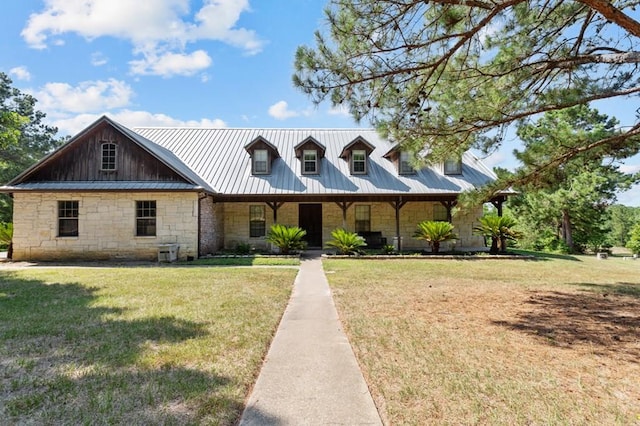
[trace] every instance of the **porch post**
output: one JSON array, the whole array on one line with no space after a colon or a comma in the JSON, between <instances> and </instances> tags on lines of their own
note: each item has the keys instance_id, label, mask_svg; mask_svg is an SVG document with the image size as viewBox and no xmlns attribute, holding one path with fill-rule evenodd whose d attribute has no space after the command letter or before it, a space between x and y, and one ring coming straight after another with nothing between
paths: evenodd
<instances>
[{"instance_id":1,"label":"porch post","mask_svg":"<svg viewBox=\"0 0 640 426\"><path fill-rule=\"evenodd\" d=\"M396 201L389 202L389 203L395 211L396 232L396 236L398 245L398 251L402 251L402 241L400 233L400 210L406 203L406 201L402 201L402 199L400 196Z\"/></svg>"},{"instance_id":2,"label":"porch post","mask_svg":"<svg viewBox=\"0 0 640 426\"><path fill-rule=\"evenodd\" d=\"M280 207L285 203L283 202L279 202L273 201L275 202L266 202L267 205L272 209L273 213L273 220L274 224L277 223L277 212Z\"/></svg>"},{"instance_id":3,"label":"porch post","mask_svg":"<svg viewBox=\"0 0 640 426\"><path fill-rule=\"evenodd\" d=\"M450 224L452 221L452 209L457 203L457 201L453 200L455 201L440 201L441 204L446 208L447 212L447 220Z\"/></svg>"},{"instance_id":4,"label":"porch post","mask_svg":"<svg viewBox=\"0 0 640 426\"><path fill-rule=\"evenodd\" d=\"M496 207L498 215L500 218L503 214L503 204L505 200L505 196L501 196L492 200L491 199L491 204L495 207Z\"/></svg>"},{"instance_id":5,"label":"porch post","mask_svg":"<svg viewBox=\"0 0 640 426\"><path fill-rule=\"evenodd\" d=\"M341 208L342 212L342 228L346 230L347 215L347 211L350 206L353 205L353 202L342 201L340 202L336 201L335 203Z\"/></svg>"}]
</instances>

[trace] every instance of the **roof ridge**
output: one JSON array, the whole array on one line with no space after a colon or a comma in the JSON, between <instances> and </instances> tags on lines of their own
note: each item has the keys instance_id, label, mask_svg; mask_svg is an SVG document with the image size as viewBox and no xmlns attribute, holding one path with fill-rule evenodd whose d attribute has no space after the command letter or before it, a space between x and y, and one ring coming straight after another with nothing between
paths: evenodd
<instances>
[{"instance_id":1,"label":"roof ridge","mask_svg":"<svg viewBox=\"0 0 640 426\"><path fill-rule=\"evenodd\" d=\"M377 131L373 128L323 128L319 127L301 128L289 128L267 127L208 127L186 126L132 126L131 130L142 129L163 129L170 130L168 129L185 130L263 130L286 131Z\"/></svg>"}]
</instances>

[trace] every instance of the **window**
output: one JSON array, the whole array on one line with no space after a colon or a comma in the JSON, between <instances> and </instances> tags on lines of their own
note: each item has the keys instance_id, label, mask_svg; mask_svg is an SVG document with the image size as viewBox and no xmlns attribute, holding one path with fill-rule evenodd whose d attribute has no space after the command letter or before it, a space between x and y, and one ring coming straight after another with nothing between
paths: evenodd
<instances>
[{"instance_id":1,"label":"window","mask_svg":"<svg viewBox=\"0 0 640 426\"><path fill-rule=\"evenodd\" d=\"M253 238L264 237L266 234L266 225L265 206L261 205L250 205L250 237Z\"/></svg>"},{"instance_id":2,"label":"window","mask_svg":"<svg viewBox=\"0 0 640 426\"><path fill-rule=\"evenodd\" d=\"M257 149L253 151L253 174L269 174L268 152L266 149Z\"/></svg>"},{"instance_id":3,"label":"window","mask_svg":"<svg viewBox=\"0 0 640 426\"><path fill-rule=\"evenodd\" d=\"M156 236L156 201L136 201L136 236Z\"/></svg>"},{"instance_id":4,"label":"window","mask_svg":"<svg viewBox=\"0 0 640 426\"><path fill-rule=\"evenodd\" d=\"M462 163L460 158L453 158L453 157L446 160L445 159L444 168L444 174L449 175L463 174L462 173Z\"/></svg>"},{"instance_id":5,"label":"window","mask_svg":"<svg viewBox=\"0 0 640 426\"><path fill-rule=\"evenodd\" d=\"M436 221L445 221L445 222L449 221L448 213L447 208L443 205L439 203L433 205L433 220Z\"/></svg>"},{"instance_id":6,"label":"window","mask_svg":"<svg viewBox=\"0 0 640 426\"><path fill-rule=\"evenodd\" d=\"M414 169L412 165L411 164L410 153L405 151L400 152L399 163L399 173L402 174L410 174L414 173Z\"/></svg>"},{"instance_id":7,"label":"window","mask_svg":"<svg viewBox=\"0 0 640 426\"><path fill-rule=\"evenodd\" d=\"M351 155L352 171L353 174L366 174L366 150L353 150Z\"/></svg>"},{"instance_id":8,"label":"window","mask_svg":"<svg viewBox=\"0 0 640 426\"><path fill-rule=\"evenodd\" d=\"M117 146L112 143L102 143L101 148L101 170L106 171L112 171L116 170L116 158Z\"/></svg>"},{"instance_id":9,"label":"window","mask_svg":"<svg viewBox=\"0 0 640 426\"><path fill-rule=\"evenodd\" d=\"M77 237L79 233L78 230L78 219L79 201L58 201L58 237Z\"/></svg>"},{"instance_id":10,"label":"window","mask_svg":"<svg viewBox=\"0 0 640 426\"><path fill-rule=\"evenodd\" d=\"M303 174L314 174L318 173L317 160L317 150L303 150Z\"/></svg>"},{"instance_id":11,"label":"window","mask_svg":"<svg viewBox=\"0 0 640 426\"><path fill-rule=\"evenodd\" d=\"M371 228L371 224L370 205L356 205L355 208L355 233L370 232Z\"/></svg>"}]
</instances>

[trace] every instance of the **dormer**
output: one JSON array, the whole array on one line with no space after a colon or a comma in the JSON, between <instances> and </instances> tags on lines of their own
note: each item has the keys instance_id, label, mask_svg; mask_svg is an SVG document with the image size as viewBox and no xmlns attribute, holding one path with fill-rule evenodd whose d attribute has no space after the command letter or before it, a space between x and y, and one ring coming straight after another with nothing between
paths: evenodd
<instances>
[{"instance_id":1,"label":"dormer","mask_svg":"<svg viewBox=\"0 0 640 426\"><path fill-rule=\"evenodd\" d=\"M253 175L266 175L271 173L272 164L275 159L280 157L280 156L276 147L261 136L259 136L244 147L251 157L251 170Z\"/></svg>"},{"instance_id":2,"label":"dormer","mask_svg":"<svg viewBox=\"0 0 640 426\"><path fill-rule=\"evenodd\" d=\"M399 175L415 174L415 170L411 162L412 154L408 151L402 150L399 144L397 144L386 153L382 156L393 162Z\"/></svg>"},{"instance_id":3,"label":"dormer","mask_svg":"<svg viewBox=\"0 0 640 426\"><path fill-rule=\"evenodd\" d=\"M295 146L294 149L296 157L301 160L301 174L306 175L315 175L320 174L320 169L321 159L324 158L326 149L325 146L312 137L310 136Z\"/></svg>"},{"instance_id":4,"label":"dormer","mask_svg":"<svg viewBox=\"0 0 640 426\"><path fill-rule=\"evenodd\" d=\"M462 175L462 161L461 156L453 155L447 158L446 158L443 164L443 173L446 175Z\"/></svg>"},{"instance_id":5,"label":"dormer","mask_svg":"<svg viewBox=\"0 0 640 426\"><path fill-rule=\"evenodd\" d=\"M370 153L376 148L361 137L359 136L344 147L339 157L348 161L350 166L350 171L352 175L364 174L368 174L368 161Z\"/></svg>"}]
</instances>

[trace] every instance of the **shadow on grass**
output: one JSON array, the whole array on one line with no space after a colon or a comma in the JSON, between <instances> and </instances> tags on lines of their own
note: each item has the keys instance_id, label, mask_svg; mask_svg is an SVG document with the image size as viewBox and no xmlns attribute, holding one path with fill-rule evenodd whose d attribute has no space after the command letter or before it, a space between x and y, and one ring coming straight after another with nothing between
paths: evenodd
<instances>
[{"instance_id":1,"label":"shadow on grass","mask_svg":"<svg viewBox=\"0 0 640 426\"><path fill-rule=\"evenodd\" d=\"M496 324L537 337L552 345L567 348L576 348L583 345L596 354L636 362L640 355L640 348L636 345L640 337L640 301L633 297L621 296L614 292L602 292L599 284L581 284L600 288L597 292L574 293L552 292L536 292L525 302L529 309L520 313L515 321L495 321Z\"/></svg>"},{"instance_id":2,"label":"shadow on grass","mask_svg":"<svg viewBox=\"0 0 640 426\"><path fill-rule=\"evenodd\" d=\"M52 283L23 279L11 272L0 272L0 364L4 371L0 378L0 418L11 419L10 423L70 424L195 424L204 419L217 424L233 424L239 417L243 407L242 402L225 395L226 387L234 387L230 379L190 366L174 364L169 361L155 365L137 364L143 352L206 335L205 325L169 316L126 320L117 318L125 309L97 306L97 288L88 288L78 283Z\"/></svg>"},{"instance_id":3,"label":"shadow on grass","mask_svg":"<svg viewBox=\"0 0 640 426\"><path fill-rule=\"evenodd\" d=\"M581 262L582 260L577 257L571 255L565 254L555 253L541 252L525 250L517 249L513 249L512 252L516 254L530 256L540 260L545 260L554 259L576 261Z\"/></svg>"}]
</instances>

